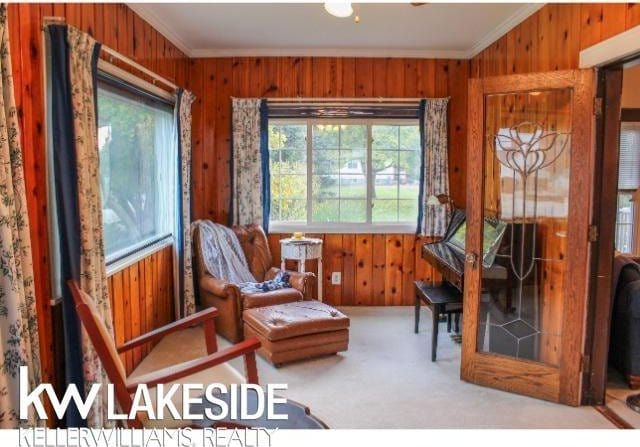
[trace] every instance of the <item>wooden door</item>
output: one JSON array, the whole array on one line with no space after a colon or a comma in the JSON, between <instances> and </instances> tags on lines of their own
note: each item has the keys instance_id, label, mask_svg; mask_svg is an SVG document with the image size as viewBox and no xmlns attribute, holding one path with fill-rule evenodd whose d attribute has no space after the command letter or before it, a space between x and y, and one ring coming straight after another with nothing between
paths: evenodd
<instances>
[{"instance_id":1,"label":"wooden door","mask_svg":"<svg viewBox=\"0 0 640 447\"><path fill-rule=\"evenodd\" d=\"M470 80L468 120L470 129L468 145L467 219L464 312L461 378L469 382L544 399L574 405L580 405L586 309L592 186L594 155L592 140L593 116L593 72L576 70L478 79Z\"/></svg>"}]
</instances>

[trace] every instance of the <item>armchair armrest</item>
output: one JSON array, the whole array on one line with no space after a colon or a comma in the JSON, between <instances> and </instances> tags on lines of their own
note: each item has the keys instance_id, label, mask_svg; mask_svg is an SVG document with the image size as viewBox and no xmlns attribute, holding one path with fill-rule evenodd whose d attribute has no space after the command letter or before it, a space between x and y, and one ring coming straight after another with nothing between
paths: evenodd
<instances>
[{"instance_id":1,"label":"armchair armrest","mask_svg":"<svg viewBox=\"0 0 640 447\"><path fill-rule=\"evenodd\" d=\"M139 384L145 384L150 387L160 384L169 383L181 378L226 362L236 357L243 355L245 356L245 372L248 383L258 384L257 370L255 360L255 352L261 345L260 341L255 338L251 338L218 352L202 357L165 368L146 374L139 376L132 380L127 380L126 386L129 392L134 392Z\"/></svg>"},{"instance_id":2,"label":"armchair armrest","mask_svg":"<svg viewBox=\"0 0 640 447\"><path fill-rule=\"evenodd\" d=\"M313 279L316 275L314 273L310 272L301 273L296 271L286 270L286 272L289 276L290 283L292 287L302 293L304 300L310 297L311 286ZM270 280L274 278L281 270L280 268L273 267L265 274L265 280Z\"/></svg>"},{"instance_id":3,"label":"armchair armrest","mask_svg":"<svg viewBox=\"0 0 640 447\"><path fill-rule=\"evenodd\" d=\"M118 353L121 353L162 337L170 333L182 330L192 326L200 324L211 320L218 315L218 309L211 307L179 320L161 327L130 340L117 348Z\"/></svg>"},{"instance_id":4,"label":"armchair armrest","mask_svg":"<svg viewBox=\"0 0 640 447\"><path fill-rule=\"evenodd\" d=\"M292 271L286 271L289 275L290 281L292 287L300 291L303 295L304 299L310 298L311 287L316 276L313 272L304 272L304 273Z\"/></svg>"},{"instance_id":5,"label":"armchair armrest","mask_svg":"<svg viewBox=\"0 0 640 447\"><path fill-rule=\"evenodd\" d=\"M240 296L240 290L237 285L224 280L215 278L209 274L205 274L203 278L200 281L200 287L204 290L220 297L232 295Z\"/></svg>"}]
</instances>

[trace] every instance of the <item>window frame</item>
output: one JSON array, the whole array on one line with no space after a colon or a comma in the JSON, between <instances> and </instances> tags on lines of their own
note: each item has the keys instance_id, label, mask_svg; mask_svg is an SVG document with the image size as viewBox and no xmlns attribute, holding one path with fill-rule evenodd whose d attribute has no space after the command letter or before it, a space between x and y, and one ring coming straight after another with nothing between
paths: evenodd
<instances>
[{"instance_id":1,"label":"window frame","mask_svg":"<svg viewBox=\"0 0 640 447\"><path fill-rule=\"evenodd\" d=\"M175 242L175 227L172 232L158 234L144 239L128 247L116 251L108 255L105 252L105 260L107 277L159 251ZM99 65L96 81L98 84L96 88L100 88L99 83L107 84L110 94L117 94L117 90L121 90L125 94L121 95L128 99L137 96L147 105L151 103L157 103L166 107L168 113L170 108L175 122L175 112L176 102L173 96L173 101L157 94L137 84L137 79L133 80L129 77L119 76Z\"/></svg>"},{"instance_id":2,"label":"window frame","mask_svg":"<svg viewBox=\"0 0 640 447\"><path fill-rule=\"evenodd\" d=\"M376 125L399 125L419 127L420 123L418 118L413 119L401 118L369 118L365 119L353 118L277 118L269 119L268 125L303 125L307 126L306 139L307 171L306 216L306 222L283 222L270 219L269 224L270 231L276 233L286 233L298 231L302 228L309 232L332 234L416 234L418 214L414 222L385 222L377 223L372 221L372 215L373 201L372 196L374 179L372 175L372 152L373 148L372 127ZM320 223L312 221L313 213L313 193L312 189L313 175L313 144L312 127L319 124L344 125L365 125L367 130L367 151L366 202L366 222L330 222ZM422 150L418 149L417 153L422 154ZM398 188L403 187L398 183ZM415 201L420 201L418 196ZM403 150L398 148L398 152Z\"/></svg>"},{"instance_id":3,"label":"window frame","mask_svg":"<svg viewBox=\"0 0 640 447\"><path fill-rule=\"evenodd\" d=\"M162 96L146 85L146 81L118 72L106 64L99 64L96 82L107 84L112 94L118 89L122 90L126 98L131 99L131 96L139 96L145 104L156 102L167 107L167 111L171 107L175 125L176 99L172 94L171 99L166 96ZM169 233L161 233L142 240L128 247L116 251L108 255L105 252L105 260L107 277L114 274L175 243L175 228ZM177 145L177 128L175 134ZM176 188L180 187L176 182Z\"/></svg>"}]
</instances>

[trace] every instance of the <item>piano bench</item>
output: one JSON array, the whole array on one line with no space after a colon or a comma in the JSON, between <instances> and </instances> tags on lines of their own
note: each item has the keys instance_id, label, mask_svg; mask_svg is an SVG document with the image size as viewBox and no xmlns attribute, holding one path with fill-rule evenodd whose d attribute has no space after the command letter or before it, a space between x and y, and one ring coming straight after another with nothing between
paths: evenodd
<instances>
[{"instance_id":1,"label":"piano bench","mask_svg":"<svg viewBox=\"0 0 640 447\"><path fill-rule=\"evenodd\" d=\"M440 319L440 314L447 314L450 331L451 315L455 315L456 327L456 332L459 332L459 317L462 312L462 293L456 288L446 283L440 286L431 286L421 281L414 281L416 295L415 300L415 327L414 332L418 334L419 328L420 313L421 301L429 306L432 314L432 327L431 360L435 363L437 348L438 330Z\"/></svg>"}]
</instances>

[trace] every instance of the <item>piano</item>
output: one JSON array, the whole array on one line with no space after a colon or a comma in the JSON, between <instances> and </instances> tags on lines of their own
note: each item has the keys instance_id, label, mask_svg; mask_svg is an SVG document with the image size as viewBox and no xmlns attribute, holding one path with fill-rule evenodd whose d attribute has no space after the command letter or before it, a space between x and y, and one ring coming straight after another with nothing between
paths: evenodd
<instances>
[{"instance_id":1,"label":"piano","mask_svg":"<svg viewBox=\"0 0 640 447\"><path fill-rule=\"evenodd\" d=\"M510 267L510 252L511 232L522 224L508 224L492 219L485 219L485 250L482 261L482 288L489 293L495 300L499 300L500 292L505 291L504 310L511 310L513 285L517 283ZM422 248L422 257L437 269L442 275L443 279L461 292L464 292L464 279L465 261L464 238L466 228L461 228L466 222L466 214L464 209L455 209L444 237L439 241L425 244ZM517 240L521 231L515 231L514 235ZM494 230L492 234L487 233L486 228ZM494 241L487 241L487 237L494 238ZM514 240L514 244L518 247L519 241Z\"/></svg>"},{"instance_id":2,"label":"piano","mask_svg":"<svg viewBox=\"0 0 640 447\"><path fill-rule=\"evenodd\" d=\"M463 293L464 261L465 254L453 246L450 242L458 228L466 221L466 214L464 209L455 209L453 213L445 234L443 238L437 242L424 244L422 250L422 257L440 272L445 280Z\"/></svg>"}]
</instances>

